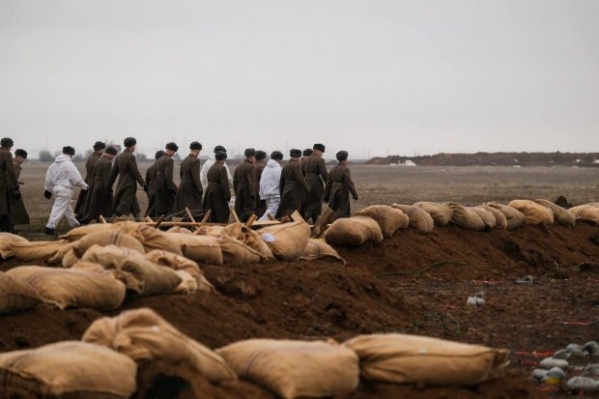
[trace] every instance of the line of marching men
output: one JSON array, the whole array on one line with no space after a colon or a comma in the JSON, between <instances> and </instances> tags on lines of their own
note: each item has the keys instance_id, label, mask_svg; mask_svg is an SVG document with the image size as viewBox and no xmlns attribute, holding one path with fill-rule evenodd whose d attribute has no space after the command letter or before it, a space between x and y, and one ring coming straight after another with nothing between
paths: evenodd
<instances>
[{"instance_id":1,"label":"line of marching men","mask_svg":"<svg viewBox=\"0 0 599 399\"><path fill-rule=\"evenodd\" d=\"M167 143L164 150L156 153L154 163L148 169L144 179L139 171L134 153L138 142L134 137L124 139L124 150L118 157L116 148L97 141L85 165L86 175L84 180L72 162L75 150L67 145L46 172L44 196L48 199L55 198L46 229L46 234L55 234L56 226L64 216L71 227L86 224L103 216L117 217L131 215L140 222L142 218L141 209L136 196L138 183L148 195L148 208L145 215L151 217L179 215L187 219L186 209L190 210L193 217L200 216L210 208L211 212L209 221L213 223L228 223L230 215L231 187L235 195L234 209L243 223L253 215L263 219L283 217L299 210L306 221L316 222L322 211L324 201L335 211L335 218L350 216L350 195L357 201L358 196L347 165L348 153L342 150L335 155L339 163L328 172L323 157L325 145L315 143L312 149L303 150L291 149L289 159L283 167L284 155L279 151L273 151L267 161L266 152L250 148L245 150L244 159L232 176L226 163L227 153L223 146L215 146L213 155L201 166L199 157L203 145L196 141L189 145L190 154L181 162L179 188L174 181L174 156L179 149L176 143ZM0 192L3 198L18 197L22 206L18 185L9 187L12 183L11 173L1 160L11 155L8 139L2 139L0 158ZM10 214L11 201L0 202L0 218ZM75 186L82 188L73 211L70 204ZM15 224L29 224L28 216L26 221L3 221L7 226L5 231L12 231Z\"/></svg>"}]
</instances>

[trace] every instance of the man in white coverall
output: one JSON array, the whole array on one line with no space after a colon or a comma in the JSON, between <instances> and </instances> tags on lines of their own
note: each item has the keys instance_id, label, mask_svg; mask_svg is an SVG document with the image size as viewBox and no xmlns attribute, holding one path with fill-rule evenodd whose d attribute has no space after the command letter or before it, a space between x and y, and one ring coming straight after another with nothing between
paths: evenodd
<instances>
[{"instance_id":1,"label":"man in white coverall","mask_svg":"<svg viewBox=\"0 0 599 399\"><path fill-rule=\"evenodd\" d=\"M73 194L73 187L78 186L83 190L87 190L88 186L75 166L72 161L75 151L73 147L65 146L62 151L62 154L56 157L55 161L49 168L46 175L44 195L46 199L50 199L54 193L55 199L47 225L45 230L46 234L56 235L55 228L62 218L66 217L68 224L72 227L80 225L70 204Z\"/></svg>"},{"instance_id":2,"label":"man in white coverall","mask_svg":"<svg viewBox=\"0 0 599 399\"><path fill-rule=\"evenodd\" d=\"M262 173L260 182L259 195L260 199L266 201L267 209L263 216L258 220L269 220L269 213L274 217L277 212L280 202L280 175L281 177L283 154L279 151L273 151Z\"/></svg>"}]
</instances>

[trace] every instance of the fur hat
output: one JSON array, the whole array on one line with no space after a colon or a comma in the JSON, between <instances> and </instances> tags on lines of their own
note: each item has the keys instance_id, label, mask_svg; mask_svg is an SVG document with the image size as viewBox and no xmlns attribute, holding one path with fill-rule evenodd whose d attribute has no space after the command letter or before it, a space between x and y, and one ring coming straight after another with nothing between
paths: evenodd
<instances>
[{"instance_id":1,"label":"fur hat","mask_svg":"<svg viewBox=\"0 0 599 399\"><path fill-rule=\"evenodd\" d=\"M348 158L348 152L346 151L338 151L336 155L336 159L341 162L342 161L346 161Z\"/></svg>"},{"instance_id":2,"label":"fur hat","mask_svg":"<svg viewBox=\"0 0 599 399\"><path fill-rule=\"evenodd\" d=\"M171 150L175 152L179 151L178 150L178 146L177 144L173 142L168 142L165 147L167 150Z\"/></svg>"},{"instance_id":3,"label":"fur hat","mask_svg":"<svg viewBox=\"0 0 599 399\"><path fill-rule=\"evenodd\" d=\"M14 143L12 139L7 137L6 138L2 138L0 141L0 146L5 147L13 147L14 145Z\"/></svg>"},{"instance_id":4,"label":"fur hat","mask_svg":"<svg viewBox=\"0 0 599 399\"><path fill-rule=\"evenodd\" d=\"M69 146L64 146L62 150L62 153L68 155L74 156L75 154L75 149L73 147Z\"/></svg>"},{"instance_id":5,"label":"fur hat","mask_svg":"<svg viewBox=\"0 0 599 399\"><path fill-rule=\"evenodd\" d=\"M258 160L262 160L266 158L266 152L265 152L261 150L257 150L255 153L255 159Z\"/></svg>"},{"instance_id":6,"label":"fur hat","mask_svg":"<svg viewBox=\"0 0 599 399\"><path fill-rule=\"evenodd\" d=\"M21 149L17 149L16 151L15 149L15 158L16 156L20 156L23 157L25 159L27 159L28 154L25 150Z\"/></svg>"},{"instance_id":7,"label":"fur hat","mask_svg":"<svg viewBox=\"0 0 599 399\"><path fill-rule=\"evenodd\" d=\"M303 150L303 156L309 156L313 154L313 149L308 148Z\"/></svg>"},{"instance_id":8,"label":"fur hat","mask_svg":"<svg viewBox=\"0 0 599 399\"><path fill-rule=\"evenodd\" d=\"M283 153L279 151L274 151L270 154L270 158L274 160L283 160Z\"/></svg>"},{"instance_id":9,"label":"fur hat","mask_svg":"<svg viewBox=\"0 0 599 399\"><path fill-rule=\"evenodd\" d=\"M244 156L247 158L251 157L256 155L256 150L253 148L249 148L244 151Z\"/></svg>"},{"instance_id":10,"label":"fur hat","mask_svg":"<svg viewBox=\"0 0 599 399\"><path fill-rule=\"evenodd\" d=\"M160 150L155 153L155 158L156 160L160 158L161 157L166 153L164 152L166 151Z\"/></svg>"},{"instance_id":11,"label":"fur hat","mask_svg":"<svg viewBox=\"0 0 599 399\"><path fill-rule=\"evenodd\" d=\"M128 148L132 146L136 145L137 142L135 138L131 137L128 137L124 139L124 145L127 149Z\"/></svg>"},{"instance_id":12,"label":"fur hat","mask_svg":"<svg viewBox=\"0 0 599 399\"><path fill-rule=\"evenodd\" d=\"M106 154L117 155L117 149L112 146L108 146L105 148L105 152Z\"/></svg>"},{"instance_id":13,"label":"fur hat","mask_svg":"<svg viewBox=\"0 0 599 399\"><path fill-rule=\"evenodd\" d=\"M301 157L302 155L302 151L298 149L291 149L290 152L290 156L293 157Z\"/></svg>"},{"instance_id":14,"label":"fur hat","mask_svg":"<svg viewBox=\"0 0 599 399\"><path fill-rule=\"evenodd\" d=\"M106 147L105 143L100 141L97 141L93 146L93 150L96 151L103 149L107 148Z\"/></svg>"},{"instance_id":15,"label":"fur hat","mask_svg":"<svg viewBox=\"0 0 599 399\"><path fill-rule=\"evenodd\" d=\"M218 161L222 160L226 160L227 158L227 153L222 151L220 151L215 153L215 159Z\"/></svg>"},{"instance_id":16,"label":"fur hat","mask_svg":"<svg viewBox=\"0 0 599 399\"><path fill-rule=\"evenodd\" d=\"M192 150L202 150L202 146L201 143L197 142L198 141L193 141L190 145L189 149Z\"/></svg>"},{"instance_id":17,"label":"fur hat","mask_svg":"<svg viewBox=\"0 0 599 399\"><path fill-rule=\"evenodd\" d=\"M218 152L222 152L226 153L228 151L221 145L217 145L214 149L214 153L216 154Z\"/></svg>"},{"instance_id":18,"label":"fur hat","mask_svg":"<svg viewBox=\"0 0 599 399\"><path fill-rule=\"evenodd\" d=\"M314 144L313 147L314 150L319 150L324 153L325 151L325 146L322 144L316 143L318 144Z\"/></svg>"}]
</instances>

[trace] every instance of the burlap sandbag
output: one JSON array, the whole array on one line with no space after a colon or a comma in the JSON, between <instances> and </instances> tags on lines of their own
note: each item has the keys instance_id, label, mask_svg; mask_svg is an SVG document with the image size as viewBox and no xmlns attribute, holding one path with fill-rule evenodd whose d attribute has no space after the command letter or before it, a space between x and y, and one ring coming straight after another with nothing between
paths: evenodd
<instances>
[{"instance_id":1,"label":"burlap sandbag","mask_svg":"<svg viewBox=\"0 0 599 399\"><path fill-rule=\"evenodd\" d=\"M434 225L434 221L431 215L425 210L423 208L411 205L396 204L394 203L392 207L402 210L409 218L409 228L417 231L423 233L429 233L433 231Z\"/></svg>"},{"instance_id":2,"label":"burlap sandbag","mask_svg":"<svg viewBox=\"0 0 599 399\"><path fill-rule=\"evenodd\" d=\"M199 235L209 235L219 237L223 235L227 235L228 234L225 228L225 226L211 225L206 225L201 227L194 232L194 234Z\"/></svg>"},{"instance_id":3,"label":"burlap sandbag","mask_svg":"<svg viewBox=\"0 0 599 399\"><path fill-rule=\"evenodd\" d=\"M221 249L224 264L253 264L261 262L266 259L261 254L238 240L227 235L224 235L218 238L218 242Z\"/></svg>"},{"instance_id":4,"label":"burlap sandbag","mask_svg":"<svg viewBox=\"0 0 599 399\"><path fill-rule=\"evenodd\" d=\"M234 238L248 246L259 253L266 260L270 260L275 258L273 253L268 245L261 239L260 234L241 223L232 223L224 227L224 231L230 236Z\"/></svg>"},{"instance_id":5,"label":"burlap sandbag","mask_svg":"<svg viewBox=\"0 0 599 399\"><path fill-rule=\"evenodd\" d=\"M181 278L181 283L170 293L175 294L193 294L197 292L199 288L196 279L190 274L183 270L179 270L174 272Z\"/></svg>"},{"instance_id":6,"label":"burlap sandbag","mask_svg":"<svg viewBox=\"0 0 599 399\"><path fill-rule=\"evenodd\" d=\"M422 201L413 204L413 205L421 208L428 212L433 219L435 225L440 226L444 226L451 222L452 217L453 213L453 209L444 204L432 202Z\"/></svg>"},{"instance_id":7,"label":"burlap sandbag","mask_svg":"<svg viewBox=\"0 0 599 399\"><path fill-rule=\"evenodd\" d=\"M34 349L0 353L0 397L7 398L1 391L8 392L12 389L21 389L33 395L49 398L82 399L127 399L136 391L136 376L137 368L135 362L128 357L105 347L98 345L76 341L65 341L47 345Z\"/></svg>"},{"instance_id":8,"label":"burlap sandbag","mask_svg":"<svg viewBox=\"0 0 599 399\"><path fill-rule=\"evenodd\" d=\"M577 218L589 220L599 224L599 203L589 203L570 208L569 211L571 213Z\"/></svg>"},{"instance_id":9,"label":"burlap sandbag","mask_svg":"<svg viewBox=\"0 0 599 399\"><path fill-rule=\"evenodd\" d=\"M143 224L139 224L138 232L142 235L143 239L142 243L146 252L149 252L157 249L171 252L178 255L182 255L181 247L171 240L169 234L150 226Z\"/></svg>"},{"instance_id":10,"label":"burlap sandbag","mask_svg":"<svg viewBox=\"0 0 599 399\"><path fill-rule=\"evenodd\" d=\"M4 259L8 258L14 255L12 248L15 243L25 244L29 242L28 240L24 238L14 234L1 232L0 235L0 258Z\"/></svg>"},{"instance_id":11,"label":"burlap sandbag","mask_svg":"<svg viewBox=\"0 0 599 399\"><path fill-rule=\"evenodd\" d=\"M374 219L364 216L356 216L354 217L337 219L331 224L325 232L324 237L327 244L334 246L360 246L369 241L376 243L381 243L384 238L379 225Z\"/></svg>"},{"instance_id":12,"label":"burlap sandbag","mask_svg":"<svg viewBox=\"0 0 599 399\"><path fill-rule=\"evenodd\" d=\"M183 256L199 263L218 265L224 264L219 243L217 237L201 235L174 233L167 233L170 240L181 249Z\"/></svg>"},{"instance_id":13,"label":"burlap sandbag","mask_svg":"<svg viewBox=\"0 0 599 399\"><path fill-rule=\"evenodd\" d=\"M167 267L159 266L145 259L144 256L135 251L118 247L113 245L107 246L92 246L80 260L95 263L102 265L106 270L110 270L114 276L125 284L127 288L143 296L158 295L162 295L171 293L180 285L182 281L175 271Z\"/></svg>"},{"instance_id":14,"label":"burlap sandbag","mask_svg":"<svg viewBox=\"0 0 599 399\"><path fill-rule=\"evenodd\" d=\"M100 310L112 310L118 308L125 299L125 286L110 273L105 271L80 270L33 266L21 266L10 270L6 273L15 279L28 283L44 302L54 305L61 309L71 306L89 308Z\"/></svg>"},{"instance_id":15,"label":"burlap sandbag","mask_svg":"<svg viewBox=\"0 0 599 399\"><path fill-rule=\"evenodd\" d=\"M355 390L359 382L359 369L358 358L354 351L337 344L320 341L309 342L303 341L260 339L252 339L237 342L216 350L217 354L221 355L239 376L264 387L274 392L282 398L289 399L300 397L326 397L346 394Z\"/></svg>"},{"instance_id":16,"label":"burlap sandbag","mask_svg":"<svg viewBox=\"0 0 599 399\"><path fill-rule=\"evenodd\" d=\"M28 310L34 307L41 302L41 300L33 288L27 283L21 280L12 277L0 271L0 316L16 313Z\"/></svg>"},{"instance_id":17,"label":"burlap sandbag","mask_svg":"<svg viewBox=\"0 0 599 399\"><path fill-rule=\"evenodd\" d=\"M167 233L175 233L188 234L192 234L194 233L190 230L184 227L178 226L174 226L167 230Z\"/></svg>"},{"instance_id":18,"label":"burlap sandbag","mask_svg":"<svg viewBox=\"0 0 599 399\"><path fill-rule=\"evenodd\" d=\"M491 207L487 205L480 205L476 207L484 209L492 214L495 218L495 223L496 221L495 227L496 229L505 230L507 229L508 225L507 219L505 215L498 209Z\"/></svg>"},{"instance_id":19,"label":"burlap sandbag","mask_svg":"<svg viewBox=\"0 0 599 399\"><path fill-rule=\"evenodd\" d=\"M194 386L194 382L198 377L202 377L214 383L225 380L236 379L236 375L224 359L208 348L190 338L179 331L148 307L123 312L114 318L103 317L93 322L82 337L83 341L105 346L131 358L139 365L140 370L149 365L157 373L183 378ZM149 385L150 381L140 381L140 386ZM144 374L144 378L152 377Z\"/></svg>"},{"instance_id":20,"label":"burlap sandbag","mask_svg":"<svg viewBox=\"0 0 599 399\"><path fill-rule=\"evenodd\" d=\"M526 217L523 213L516 209L503 204L501 204L494 202L489 202L485 204L485 205L498 210L503 213L506 218L507 226L507 230L511 230L521 226L525 223Z\"/></svg>"},{"instance_id":21,"label":"burlap sandbag","mask_svg":"<svg viewBox=\"0 0 599 399\"><path fill-rule=\"evenodd\" d=\"M275 256L279 259L287 260L296 259L302 255L306 247L311 234L310 226L304 221L298 221L296 222L284 223L277 225L266 227L260 230L259 235L267 244Z\"/></svg>"},{"instance_id":22,"label":"burlap sandbag","mask_svg":"<svg viewBox=\"0 0 599 399\"><path fill-rule=\"evenodd\" d=\"M554 216L554 222L561 225L570 226L574 226L576 222L576 217L570 212L564 208L561 207L548 200L544 199L535 199L535 202L542 205L551 210Z\"/></svg>"},{"instance_id":23,"label":"burlap sandbag","mask_svg":"<svg viewBox=\"0 0 599 399\"><path fill-rule=\"evenodd\" d=\"M513 200L507 204L509 206L520 211L525 215L527 224L536 225L543 223L549 225L554 224L554 216L552 210L531 200Z\"/></svg>"},{"instance_id":24,"label":"burlap sandbag","mask_svg":"<svg viewBox=\"0 0 599 399\"><path fill-rule=\"evenodd\" d=\"M54 241L37 241L21 243L15 243L12 247L15 259L19 260L20 262L32 264L43 264L47 262L70 243L66 240L56 240Z\"/></svg>"},{"instance_id":25,"label":"burlap sandbag","mask_svg":"<svg viewBox=\"0 0 599 399\"><path fill-rule=\"evenodd\" d=\"M474 207L470 207L481 219L485 225L485 230L490 230L495 228L497 223L494 214L480 206L476 206Z\"/></svg>"},{"instance_id":26,"label":"burlap sandbag","mask_svg":"<svg viewBox=\"0 0 599 399\"><path fill-rule=\"evenodd\" d=\"M341 261L344 265L346 263L344 259L340 256L336 250L328 244L322 239L310 239L300 259L305 260L311 260L325 258L330 258Z\"/></svg>"},{"instance_id":27,"label":"burlap sandbag","mask_svg":"<svg viewBox=\"0 0 599 399\"><path fill-rule=\"evenodd\" d=\"M481 218L472 208L466 207L456 203L451 202L446 204L453 209L452 223L461 228L470 230L479 231L483 231L487 227L484 222Z\"/></svg>"},{"instance_id":28,"label":"burlap sandbag","mask_svg":"<svg viewBox=\"0 0 599 399\"><path fill-rule=\"evenodd\" d=\"M375 334L357 336L343 344L356 352L360 360L361 375L364 379L371 380L398 383L412 383L437 386L442 385L450 385L471 386L493 378L500 374L499 370L507 366L510 352L505 349L495 349L483 346L466 344L427 337L401 334Z\"/></svg>"},{"instance_id":29,"label":"burlap sandbag","mask_svg":"<svg viewBox=\"0 0 599 399\"><path fill-rule=\"evenodd\" d=\"M197 284L198 290L206 292L214 292L216 291L214 287L205 277L197 263L185 257L170 252L158 250L154 250L145 255L146 259L158 265L168 267L176 271L184 271L192 276L196 280Z\"/></svg>"},{"instance_id":30,"label":"burlap sandbag","mask_svg":"<svg viewBox=\"0 0 599 399\"><path fill-rule=\"evenodd\" d=\"M76 241L88 235L100 232L110 231L114 231L118 230L118 225L110 223L95 223L92 224L76 227L70 230L65 234L60 236L60 238L71 242Z\"/></svg>"},{"instance_id":31,"label":"burlap sandbag","mask_svg":"<svg viewBox=\"0 0 599 399\"><path fill-rule=\"evenodd\" d=\"M393 236L394 233L400 229L406 229L409 224L409 218L402 210L386 205L373 205L360 210L353 215L356 216L365 216L370 217L378 223L380 227L384 237L389 238Z\"/></svg>"}]
</instances>

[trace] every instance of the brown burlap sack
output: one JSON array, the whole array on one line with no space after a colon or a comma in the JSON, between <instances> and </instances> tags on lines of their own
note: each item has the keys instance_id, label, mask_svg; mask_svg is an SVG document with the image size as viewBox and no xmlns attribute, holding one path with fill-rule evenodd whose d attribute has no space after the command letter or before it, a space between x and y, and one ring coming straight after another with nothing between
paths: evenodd
<instances>
[{"instance_id":1,"label":"brown burlap sack","mask_svg":"<svg viewBox=\"0 0 599 399\"><path fill-rule=\"evenodd\" d=\"M509 362L508 358L510 353L508 349L495 349L483 346L466 344L427 337L401 334L375 334L357 336L343 344L354 351L359 357L362 378L370 380L399 383L412 383L428 385L452 385L471 386L493 378L502 373L498 370L505 368Z\"/></svg>"},{"instance_id":2,"label":"brown burlap sack","mask_svg":"<svg viewBox=\"0 0 599 399\"><path fill-rule=\"evenodd\" d=\"M96 224L91 224L77 227L70 230L65 234L60 236L61 239L64 239L70 242L76 241L88 235L100 232L110 231L114 231L118 230L118 224L106 223L94 223Z\"/></svg>"},{"instance_id":3,"label":"brown burlap sack","mask_svg":"<svg viewBox=\"0 0 599 399\"><path fill-rule=\"evenodd\" d=\"M425 210L423 208L411 205L407 205L397 204L393 203L392 207L402 210L409 218L409 228L410 228L422 233L429 233L433 231L434 225L434 221L430 214Z\"/></svg>"},{"instance_id":4,"label":"brown burlap sack","mask_svg":"<svg viewBox=\"0 0 599 399\"><path fill-rule=\"evenodd\" d=\"M71 267L80 261L80 259L76 256L74 251L71 249L70 251L65 254L62 258L61 263L62 267L66 268L70 268Z\"/></svg>"},{"instance_id":5,"label":"brown burlap sack","mask_svg":"<svg viewBox=\"0 0 599 399\"><path fill-rule=\"evenodd\" d=\"M221 249L224 264L254 264L266 260L260 253L234 238L227 235L224 235L218 238L218 242Z\"/></svg>"},{"instance_id":6,"label":"brown burlap sack","mask_svg":"<svg viewBox=\"0 0 599 399\"><path fill-rule=\"evenodd\" d=\"M453 213L453 209L444 204L432 202L422 201L414 204L413 205L421 208L428 212L433 219L435 225L440 226L444 226L451 222L452 217Z\"/></svg>"},{"instance_id":7,"label":"brown burlap sack","mask_svg":"<svg viewBox=\"0 0 599 399\"><path fill-rule=\"evenodd\" d=\"M496 229L505 230L507 229L508 224L506 216L498 209L491 207L487 205L480 205L476 207L484 209L492 214L493 214L496 223L495 226Z\"/></svg>"},{"instance_id":8,"label":"brown burlap sack","mask_svg":"<svg viewBox=\"0 0 599 399\"><path fill-rule=\"evenodd\" d=\"M102 346L76 341L65 341L48 345L33 349L0 353L0 397L9 398L1 393L15 389L21 389L31 394L45 398L96 399L128 399L136 390L136 364L128 357Z\"/></svg>"},{"instance_id":9,"label":"brown burlap sack","mask_svg":"<svg viewBox=\"0 0 599 399\"><path fill-rule=\"evenodd\" d=\"M490 230L495 228L497 223L494 215L492 212L488 211L481 206L477 206L473 207L470 207L481 219L485 225L485 230Z\"/></svg>"},{"instance_id":10,"label":"brown burlap sack","mask_svg":"<svg viewBox=\"0 0 599 399\"><path fill-rule=\"evenodd\" d=\"M212 236L176 233L168 233L168 238L180 248L183 255L184 256L196 262L201 263L217 265L223 264L223 259L219 243L217 237Z\"/></svg>"},{"instance_id":11,"label":"brown burlap sack","mask_svg":"<svg viewBox=\"0 0 599 399\"><path fill-rule=\"evenodd\" d=\"M149 365L155 372L182 378L188 381L193 387L197 377L202 377L214 383L225 380L236 379L236 374L222 358L213 351L188 337L180 332L152 310L147 308L142 308L123 312L114 318L104 317L94 321L83 335L83 341L105 346L110 348L133 359L139 366L140 370ZM151 381L139 381L140 388L151 383ZM144 373L144 378L152 377Z\"/></svg>"},{"instance_id":12,"label":"brown burlap sack","mask_svg":"<svg viewBox=\"0 0 599 399\"><path fill-rule=\"evenodd\" d=\"M311 234L310 226L304 221L298 221L266 227L260 230L259 234L263 241L267 243L273 254L279 259L287 260L296 259L302 255L306 247Z\"/></svg>"},{"instance_id":13,"label":"brown burlap sack","mask_svg":"<svg viewBox=\"0 0 599 399\"><path fill-rule=\"evenodd\" d=\"M116 278L124 283L127 288L143 296L158 295L162 295L171 293L180 285L182 281L175 271L167 267L159 266L145 259L144 256L133 250L121 248L113 245L107 246L92 246L81 259L83 261L100 264L107 270L109 270Z\"/></svg>"},{"instance_id":14,"label":"brown burlap sack","mask_svg":"<svg viewBox=\"0 0 599 399\"><path fill-rule=\"evenodd\" d=\"M489 202L485 204L485 205L498 210L503 213L506 218L507 226L507 230L511 230L521 226L525 223L526 218L524 214L518 210L509 206L501 204L494 202Z\"/></svg>"},{"instance_id":15,"label":"brown burlap sack","mask_svg":"<svg viewBox=\"0 0 599 399\"><path fill-rule=\"evenodd\" d=\"M536 225L543 223L549 225L554 224L554 216L552 211L548 208L533 201L529 200L513 200L507 204L509 206L520 211L525 215L527 224Z\"/></svg>"},{"instance_id":16,"label":"brown burlap sack","mask_svg":"<svg viewBox=\"0 0 599 399\"><path fill-rule=\"evenodd\" d=\"M472 208L466 207L456 203L451 202L446 204L453 209L452 223L461 228L470 230L479 231L483 231L487 227L485 223L477 213Z\"/></svg>"},{"instance_id":17,"label":"brown burlap sack","mask_svg":"<svg viewBox=\"0 0 599 399\"><path fill-rule=\"evenodd\" d=\"M551 210L554 216L554 222L561 225L570 226L574 226L576 222L576 217L570 212L564 208L557 205L552 202L545 199L535 199L535 202L546 207Z\"/></svg>"},{"instance_id":18,"label":"brown burlap sack","mask_svg":"<svg viewBox=\"0 0 599 399\"><path fill-rule=\"evenodd\" d=\"M224 231L230 236L234 238L248 246L259 253L266 260L271 260L275 258L269 246L263 241L258 233L245 225L240 223L232 223L224 227Z\"/></svg>"},{"instance_id":19,"label":"brown burlap sack","mask_svg":"<svg viewBox=\"0 0 599 399\"><path fill-rule=\"evenodd\" d=\"M310 239L300 259L305 260L311 260L325 258L330 258L341 261L344 265L346 263L344 259L340 256L336 250L328 244L322 239Z\"/></svg>"},{"instance_id":20,"label":"brown burlap sack","mask_svg":"<svg viewBox=\"0 0 599 399\"><path fill-rule=\"evenodd\" d=\"M310 342L304 341L260 339L252 339L237 342L216 350L217 354L221 355L239 376L271 390L281 397L288 399L300 397L324 397L347 394L355 390L359 382L359 371L358 358L354 351L340 345L319 341Z\"/></svg>"},{"instance_id":21,"label":"brown burlap sack","mask_svg":"<svg viewBox=\"0 0 599 399\"><path fill-rule=\"evenodd\" d=\"M177 255L170 252L158 250L154 250L145 255L146 259L158 265L168 267L176 271L184 271L192 276L196 280L199 291L210 292L214 292L216 291L214 287L205 277L202 271L199 267L197 263L183 256Z\"/></svg>"},{"instance_id":22,"label":"brown burlap sack","mask_svg":"<svg viewBox=\"0 0 599 399\"><path fill-rule=\"evenodd\" d=\"M167 230L167 233L175 233L188 234L192 234L194 233L190 230L184 227L178 226L174 226Z\"/></svg>"},{"instance_id":23,"label":"brown burlap sack","mask_svg":"<svg viewBox=\"0 0 599 399\"><path fill-rule=\"evenodd\" d=\"M175 271L182 281L172 292L172 294L193 294L197 292L199 288L198 284L195 278L190 274L183 270Z\"/></svg>"},{"instance_id":24,"label":"brown burlap sack","mask_svg":"<svg viewBox=\"0 0 599 399\"><path fill-rule=\"evenodd\" d=\"M27 244L30 241L20 236L8 233L0 232L0 258L5 259L13 256L14 254L12 247L15 243Z\"/></svg>"},{"instance_id":25,"label":"brown burlap sack","mask_svg":"<svg viewBox=\"0 0 599 399\"><path fill-rule=\"evenodd\" d=\"M143 245L146 252L149 252L156 249L170 252L178 255L182 255L181 247L177 243L170 240L170 234L163 232L160 230L153 227L138 223L138 230L143 238Z\"/></svg>"},{"instance_id":26,"label":"brown burlap sack","mask_svg":"<svg viewBox=\"0 0 599 399\"><path fill-rule=\"evenodd\" d=\"M225 228L225 226L218 226L206 225L208 226L203 226L198 229L194 232L194 234L199 235L207 235L219 237L228 234Z\"/></svg>"},{"instance_id":27,"label":"brown burlap sack","mask_svg":"<svg viewBox=\"0 0 599 399\"><path fill-rule=\"evenodd\" d=\"M599 224L599 203L589 203L570 208L569 211L571 213L577 218L589 220Z\"/></svg>"},{"instance_id":28,"label":"brown burlap sack","mask_svg":"<svg viewBox=\"0 0 599 399\"><path fill-rule=\"evenodd\" d=\"M357 216L348 218L341 218L334 221L325 232L324 237L325 241L330 245L337 246L360 246L369 241L377 243L381 243L384 238L379 225L374 219L364 216Z\"/></svg>"},{"instance_id":29,"label":"brown burlap sack","mask_svg":"<svg viewBox=\"0 0 599 399\"><path fill-rule=\"evenodd\" d=\"M41 300L33 288L27 283L18 279L16 279L0 271L0 316L16 313L28 310L34 307L41 302Z\"/></svg>"},{"instance_id":30,"label":"brown burlap sack","mask_svg":"<svg viewBox=\"0 0 599 399\"><path fill-rule=\"evenodd\" d=\"M15 259L19 260L20 262L34 264L43 264L48 262L60 251L69 245L68 240L57 240L55 241L37 241L13 244L12 248Z\"/></svg>"},{"instance_id":31,"label":"brown burlap sack","mask_svg":"<svg viewBox=\"0 0 599 399\"><path fill-rule=\"evenodd\" d=\"M386 205L372 205L355 213L354 216L365 216L370 217L378 223L380 227L384 237L388 238L392 237L394 233L400 229L406 229L409 224L409 218L402 210Z\"/></svg>"},{"instance_id":32,"label":"brown burlap sack","mask_svg":"<svg viewBox=\"0 0 599 399\"><path fill-rule=\"evenodd\" d=\"M29 284L44 302L54 305L61 309L71 306L90 308L98 310L112 310L118 308L125 299L125 286L110 273L103 271L65 269L36 266L21 266L12 269L7 272L9 276Z\"/></svg>"}]
</instances>

